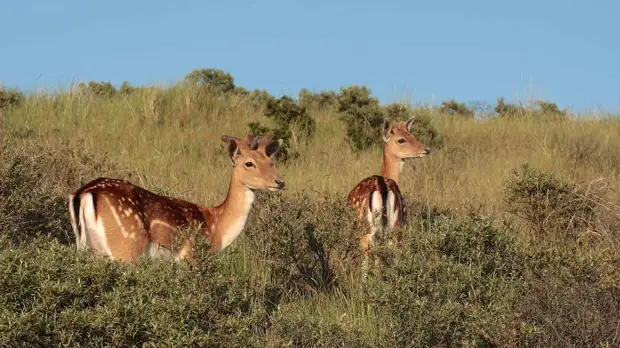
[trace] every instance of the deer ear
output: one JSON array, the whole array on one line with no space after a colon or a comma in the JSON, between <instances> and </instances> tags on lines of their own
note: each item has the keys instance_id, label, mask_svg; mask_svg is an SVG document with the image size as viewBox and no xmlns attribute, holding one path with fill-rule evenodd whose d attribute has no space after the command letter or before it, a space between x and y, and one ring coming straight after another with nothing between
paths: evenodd
<instances>
[{"instance_id":1,"label":"deer ear","mask_svg":"<svg viewBox=\"0 0 620 348\"><path fill-rule=\"evenodd\" d=\"M407 131L411 132L411 130L413 123L415 119L415 116L411 117L406 123L406 125Z\"/></svg>"},{"instance_id":2,"label":"deer ear","mask_svg":"<svg viewBox=\"0 0 620 348\"><path fill-rule=\"evenodd\" d=\"M275 140L271 140L267 145L265 148L265 154L269 157L271 157L277 153L279 149L283 142L283 139L277 139Z\"/></svg>"},{"instance_id":3,"label":"deer ear","mask_svg":"<svg viewBox=\"0 0 620 348\"><path fill-rule=\"evenodd\" d=\"M391 130L391 126L389 121L386 119L383 120L382 129L382 136L384 141L387 142L388 142L390 138L389 135Z\"/></svg>"},{"instance_id":4,"label":"deer ear","mask_svg":"<svg viewBox=\"0 0 620 348\"><path fill-rule=\"evenodd\" d=\"M239 152L238 139L234 137L228 136L222 136L222 141L228 143L228 155L233 165L234 166L235 166L235 162L239 154Z\"/></svg>"}]
</instances>

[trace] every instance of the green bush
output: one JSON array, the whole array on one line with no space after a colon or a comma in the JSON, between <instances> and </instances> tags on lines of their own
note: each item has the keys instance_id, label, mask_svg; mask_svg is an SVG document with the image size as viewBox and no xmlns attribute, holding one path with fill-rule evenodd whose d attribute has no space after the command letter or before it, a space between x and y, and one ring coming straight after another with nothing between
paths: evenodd
<instances>
[{"instance_id":1,"label":"green bush","mask_svg":"<svg viewBox=\"0 0 620 348\"><path fill-rule=\"evenodd\" d=\"M453 116L459 116L467 118L474 118L474 111L468 108L464 103L460 103L453 99L442 102L440 108L439 106L439 111L443 114Z\"/></svg>"},{"instance_id":2,"label":"green bush","mask_svg":"<svg viewBox=\"0 0 620 348\"><path fill-rule=\"evenodd\" d=\"M264 112L267 117L273 120L277 128L289 130L294 138L301 140L307 140L311 138L316 131L316 122L308 113L306 108L298 104L291 98L287 96L283 96L278 99L271 99L267 101L265 110Z\"/></svg>"},{"instance_id":3,"label":"green bush","mask_svg":"<svg viewBox=\"0 0 620 348\"><path fill-rule=\"evenodd\" d=\"M358 241L355 236L361 231L345 203L345 197L325 197L319 200L311 199L309 195L301 192L288 199L278 195L258 195L257 200L257 208L244 233L269 264L273 280L279 288L288 293L304 294L310 291L327 291L333 289L340 279L349 269L352 260L358 257Z\"/></svg>"},{"instance_id":4,"label":"green bush","mask_svg":"<svg viewBox=\"0 0 620 348\"><path fill-rule=\"evenodd\" d=\"M24 95L17 90L13 89L8 89L0 88L0 109L2 109L17 106L24 100Z\"/></svg>"},{"instance_id":5,"label":"green bush","mask_svg":"<svg viewBox=\"0 0 620 348\"><path fill-rule=\"evenodd\" d=\"M566 110L560 110L556 103L540 100L536 101L528 106L518 105L509 103L505 103L503 97L499 97L494 111L501 117L530 117L543 120L565 120L568 118L568 114Z\"/></svg>"},{"instance_id":6,"label":"green bush","mask_svg":"<svg viewBox=\"0 0 620 348\"><path fill-rule=\"evenodd\" d=\"M338 96L336 92L332 91L322 91L318 93L313 93L308 90L304 88L300 90L299 97L300 104L308 109L321 110L329 109L337 107L338 102Z\"/></svg>"},{"instance_id":7,"label":"green bush","mask_svg":"<svg viewBox=\"0 0 620 348\"><path fill-rule=\"evenodd\" d=\"M46 241L42 239L15 249L0 248L0 286L3 292L0 303L0 346L22 347L41 346L141 346L145 345L168 346L262 346L259 340L266 327L274 299L263 292L246 278L222 276L220 259L203 254L200 261L193 264L178 264L167 262L146 261L131 265L92 256L84 252L77 252L74 247L63 247L55 241Z\"/></svg>"},{"instance_id":8,"label":"green bush","mask_svg":"<svg viewBox=\"0 0 620 348\"><path fill-rule=\"evenodd\" d=\"M338 96L338 110L341 114L341 118L344 122L346 131L346 140L353 150L363 150L381 142L380 129L384 116L377 99L370 96L371 90L364 86L355 86L343 87Z\"/></svg>"},{"instance_id":9,"label":"green bush","mask_svg":"<svg viewBox=\"0 0 620 348\"><path fill-rule=\"evenodd\" d=\"M517 170L513 170L513 176L507 181L505 200L509 211L525 220L535 232L541 235L555 235L575 238L588 229L596 229L597 205L595 200L591 198L596 193L591 191L585 192L572 183L562 182L549 173L542 172L526 164Z\"/></svg>"},{"instance_id":10,"label":"green bush","mask_svg":"<svg viewBox=\"0 0 620 348\"><path fill-rule=\"evenodd\" d=\"M115 96L117 92L116 88L112 84L111 82L103 82L91 81L87 84L83 83L78 83L78 88L84 93L92 95L98 97L102 97L109 98Z\"/></svg>"},{"instance_id":11,"label":"green bush","mask_svg":"<svg viewBox=\"0 0 620 348\"><path fill-rule=\"evenodd\" d=\"M119 88L119 93L123 95L128 95L136 91L137 89L137 88L131 85L128 81L124 81L121 85L120 90Z\"/></svg>"},{"instance_id":12,"label":"green bush","mask_svg":"<svg viewBox=\"0 0 620 348\"><path fill-rule=\"evenodd\" d=\"M391 266L382 269L382 279L373 279L368 288L368 299L378 315L377 319L389 340L386 346L412 347L433 346L511 346L519 338L515 331L521 323L514 309L524 289L525 265L527 258L511 226L498 224L489 218L476 217L460 220L439 217L426 226L410 225L404 233L403 247L392 252Z\"/></svg>"},{"instance_id":13,"label":"green bush","mask_svg":"<svg viewBox=\"0 0 620 348\"><path fill-rule=\"evenodd\" d=\"M510 117L521 116L525 115L525 111L523 107L515 105L517 104L505 103L505 102L503 97L498 97L497 103L495 107L495 111L499 116L506 117Z\"/></svg>"},{"instance_id":14,"label":"green bush","mask_svg":"<svg viewBox=\"0 0 620 348\"><path fill-rule=\"evenodd\" d=\"M579 347L616 347L619 341L617 324L620 311L620 279L618 275L618 258L612 254L598 250L591 250L578 247L559 248L551 242L538 241L528 266L531 270L528 287L517 309L528 333L522 343L523 346L540 347L562 346Z\"/></svg>"},{"instance_id":15,"label":"green bush","mask_svg":"<svg viewBox=\"0 0 620 348\"><path fill-rule=\"evenodd\" d=\"M185 80L192 84L206 87L224 93L232 92L235 88L233 76L230 74L221 70L215 69L196 69L186 75Z\"/></svg>"}]
</instances>

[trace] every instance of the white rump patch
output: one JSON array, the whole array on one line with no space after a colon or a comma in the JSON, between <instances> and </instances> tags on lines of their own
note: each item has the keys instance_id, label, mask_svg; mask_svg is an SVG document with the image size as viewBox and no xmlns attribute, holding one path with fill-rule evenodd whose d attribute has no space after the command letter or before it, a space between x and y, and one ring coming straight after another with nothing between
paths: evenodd
<instances>
[{"instance_id":1,"label":"white rump patch","mask_svg":"<svg viewBox=\"0 0 620 348\"><path fill-rule=\"evenodd\" d=\"M398 220L399 214L399 210L397 206L396 205L396 197L394 192L392 191L388 191L387 202L387 206L386 210L388 215L388 225L390 228L394 228Z\"/></svg>"},{"instance_id":2,"label":"white rump patch","mask_svg":"<svg viewBox=\"0 0 620 348\"><path fill-rule=\"evenodd\" d=\"M381 220L383 208L383 201L382 196L380 191L374 191L371 196L372 210L369 207L368 211L367 218L371 228L370 233L373 236L379 232L382 228Z\"/></svg>"},{"instance_id":3,"label":"white rump patch","mask_svg":"<svg viewBox=\"0 0 620 348\"><path fill-rule=\"evenodd\" d=\"M108 244L102 219L98 219L94 208L93 195L90 193L83 193L80 198L80 210L81 232L81 236L80 243L82 248L88 247L96 250L102 254L112 257L113 256Z\"/></svg>"}]
</instances>

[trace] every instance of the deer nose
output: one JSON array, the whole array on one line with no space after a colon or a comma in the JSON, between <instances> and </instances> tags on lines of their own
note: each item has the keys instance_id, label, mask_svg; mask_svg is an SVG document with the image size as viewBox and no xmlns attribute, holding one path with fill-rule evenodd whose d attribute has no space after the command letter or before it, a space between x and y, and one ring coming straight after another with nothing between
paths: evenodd
<instances>
[{"instance_id":1,"label":"deer nose","mask_svg":"<svg viewBox=\"0 0 620 348\"><path fill-rule=\"evenodd\" d=\"M431 151L430 148L425 148L424 151L425 151L425 155L429 155Z\"/></svg>"},{"instance_id":2,"label":"deer nose","mask_svg":"<svg viewBox=\"0 0 620 348\"><path fill-rule=\"evenodd\" d=\"M286 183L282 180L280 179L276 179L275 181L277 185L277 188L280 190L284 189L286 187Z\"/></svg>"}]
</instances>

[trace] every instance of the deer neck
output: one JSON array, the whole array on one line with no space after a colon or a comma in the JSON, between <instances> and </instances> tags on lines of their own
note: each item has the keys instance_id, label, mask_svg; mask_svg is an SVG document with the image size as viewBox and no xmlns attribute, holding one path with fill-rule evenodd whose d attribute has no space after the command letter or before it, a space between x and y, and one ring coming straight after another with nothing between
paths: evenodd
<instances>
[{"instance_id":1,"label":"deer neck","mask_svg":"<svg viewBox=\"0 0 620 348\"><path fill-rule=\"evenodd\" d=\"M381 172L381 176L393 180L397 184L399 183L400 175L401 174L404 162L403 160L388 152L387 145L384 145L383 152L383 160Z\"/></svg>"},{"instance_id":2,"label":"deer neck","mask_svg":"<svg viewBox=\"0 0 620 348\"><path fill-rule=\"evenodd\" d=\"M226 199L218 206L209 210L211 214L206 214L205 219L209 225L209 233L210 241L212 245L211 250L213 252L221 251L230 245L240 234L245 226L255 197L253 191L241 183L233 172L231 179Z\"/></svg>"}]
</instances>

